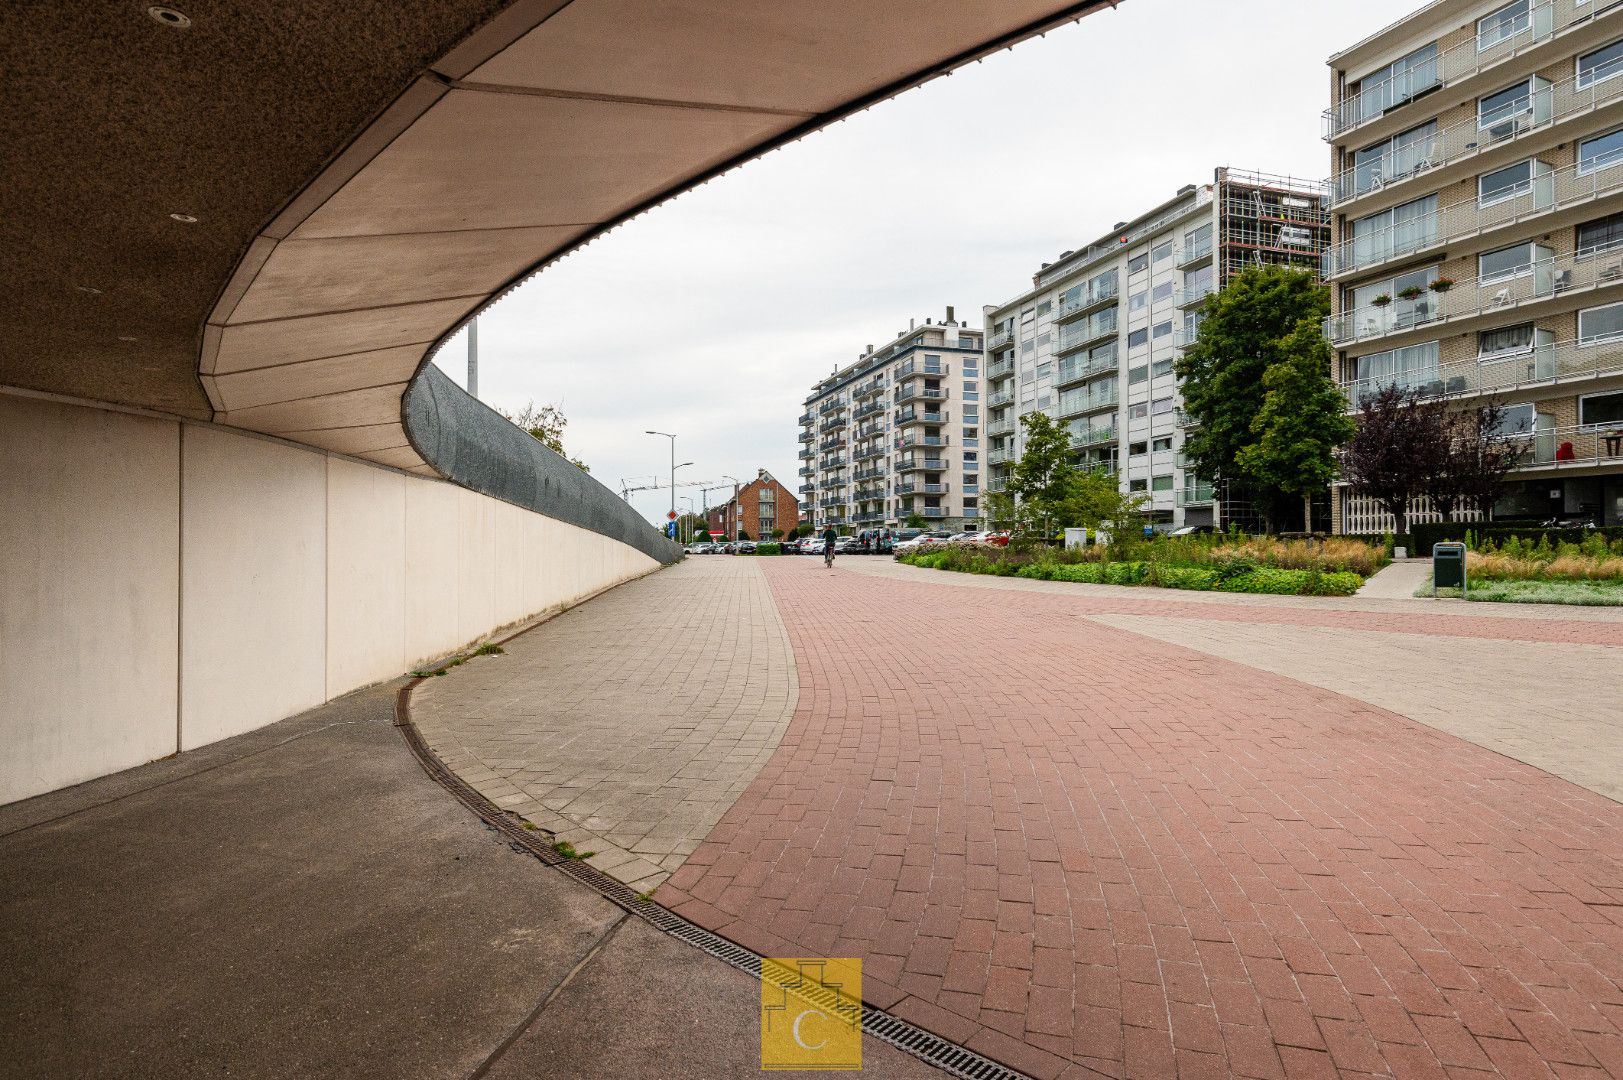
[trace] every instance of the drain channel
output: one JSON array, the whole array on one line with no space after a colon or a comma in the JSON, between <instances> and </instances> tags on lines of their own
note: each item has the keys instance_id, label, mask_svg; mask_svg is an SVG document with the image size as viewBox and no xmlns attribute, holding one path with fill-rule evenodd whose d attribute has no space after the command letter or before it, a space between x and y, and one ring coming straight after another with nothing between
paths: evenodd
<instances>
[{"instance_id":1,"label":"drain channel","mask_svg":"<svg viewBox=\"0 0 1623 1080\"><path fill-rule=\"evenodd\" d=\"M447 767L430 750L409 717L410 692L420 680L414 679L400 690L396 700L395 724L426 773L510 842L550 866L586 885L648 924L756 978L761 978L761 955L694 923L649 900L645 900L627 885L580 860L567 858L555 852L538 831L526 829L514 815L500 809ZM877 1008L863 1004L862 1028L864 1032L961 1080L1031 1080L1030 1077Z\"/></svg>"}]
</instances>

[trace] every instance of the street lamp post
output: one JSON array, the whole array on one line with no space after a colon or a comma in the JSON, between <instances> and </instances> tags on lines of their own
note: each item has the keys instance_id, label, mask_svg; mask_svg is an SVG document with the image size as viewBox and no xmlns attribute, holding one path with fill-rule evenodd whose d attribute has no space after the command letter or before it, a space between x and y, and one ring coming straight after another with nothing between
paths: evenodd
<instances>
[{"instance_id":1,"label":"street lamp post","mask_svg":"<svg viewBox=\"0 0 1623 1080\"><path fill-rule=\"evenodd\" d=\"M663 436L670 440L670 481L671 489L670 510L674 515L676 500L674 482L674 477L677 466L675 462L674 444L676 436L670 433L648 430L646 434Z\"/></svg>"},{"instance_id":2,"label":"street lamp post","mask_svg":"<svg viewBox=\"0 0 1623 1080\"><path fill-rule=\"evenodd\" d=\"M683 496L681 500L688 504L688 517L684 522L682 543L685 545L691 542L692 531L693 501L692 497Z\"/></svg>"},{"instance_id":3,"label":"street lamp post","mask_svg":"<svg viewBox=\"0 0 1623 1080\"><path fill-rule=\"evenodd\" d=\"M723 478L733 482L733 497L724 513L724 518L729 539L737 539L737 517L741 516L741 509L738 505L740 482L737 478L727 474L722 474Z\"/></svg>"}]
</instances>

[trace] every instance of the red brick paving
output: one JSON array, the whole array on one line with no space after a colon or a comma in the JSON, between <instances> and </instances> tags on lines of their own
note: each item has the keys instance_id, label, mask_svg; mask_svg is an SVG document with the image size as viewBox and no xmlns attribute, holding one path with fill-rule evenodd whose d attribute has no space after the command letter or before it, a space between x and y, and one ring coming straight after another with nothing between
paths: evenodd
<instances>
[{"instance_id":1,"label":"red brick paving","mask_svg":"<svg viewBox=\"0 0 1623 1080\"><path fill-rule=\"evenodd\" d=\"M1077 618L1098 599L905 583L787 562L768 565L773 590L793 642L801 685L799 709L776 756L657 897L691 919L768 954L862 956L868 1000L1039 1077L1623 1076L1623 806L1529 767L1350 698ZM1272 622L1336 618L1334 626L1407 617L1269 609Z\"/></svg>"}]
</instances>

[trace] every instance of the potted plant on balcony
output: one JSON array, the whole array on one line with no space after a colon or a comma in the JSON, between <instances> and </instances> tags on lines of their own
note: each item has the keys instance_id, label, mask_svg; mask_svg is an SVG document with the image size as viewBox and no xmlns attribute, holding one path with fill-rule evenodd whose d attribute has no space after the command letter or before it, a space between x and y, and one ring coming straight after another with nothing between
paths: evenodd
<instances>
[{"instance_id":1,"label":"potted plant on balcony","mask_svg":"<svg viewBox=\"0 0 1623 1080\"><path fill-rule=\"evenodd\" d=\"M1439 277L1431 282L1428 287L1432 290L1439 293L1445 293L1453 286L1454 282L1452 279L1445 277Z\"/></svg>"},{"instance_id":2,"label":"potted plant on balcony","mask_svg":"<svg viewBox=\"0 0 1623 1080\"><path fill-rule=\"evenodd\" d=\"M1408 286L1398 292L1398 297L1407 300L1413 300L1418 298L1423 295L1424 290L1417 286Z\"/></svg>"},{"instance_id":3,"label":"potted plant on balcony","mask_svg":"<svg viewBox=\"0 0 1623 1080\"><path fill-rule=\"evenodd\" d=\"M1371 304L1377 307L1384 307L1388 305L1392 302L1392 297L1388 294L1383 293L1372 298Z\"/></svg>"}]
</instances>

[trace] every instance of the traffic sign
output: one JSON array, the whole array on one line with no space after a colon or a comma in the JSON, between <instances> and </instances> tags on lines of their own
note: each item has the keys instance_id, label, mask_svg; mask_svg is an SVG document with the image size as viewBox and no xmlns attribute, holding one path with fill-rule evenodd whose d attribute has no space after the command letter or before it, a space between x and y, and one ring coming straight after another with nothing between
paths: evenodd
<instances>
[{"instance_id":1,"label":"traffic sign","mask_svg":"<svg viewBox=\"0 0 1623 1080\"><path fill-rule=\"evenodd\" d=\"M674 521L678 516L677 511L672 510L667 513L668 520Z\"/></svg>"}]
</instances>

